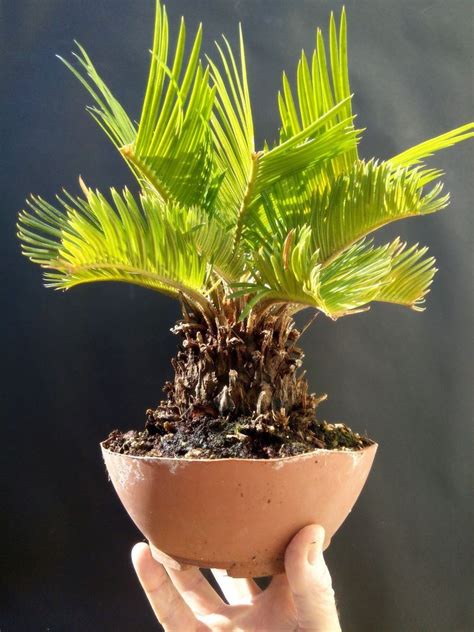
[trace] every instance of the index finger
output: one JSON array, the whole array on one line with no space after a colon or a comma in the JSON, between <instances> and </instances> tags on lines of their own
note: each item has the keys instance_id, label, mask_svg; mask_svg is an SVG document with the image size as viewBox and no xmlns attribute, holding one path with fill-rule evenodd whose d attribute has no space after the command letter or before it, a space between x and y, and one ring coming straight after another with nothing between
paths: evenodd
<instances>
[{"instance_id":1,"label":"index finger","mask_svg":"<svg viewBox=\"0 0 474 632\"><path fill-rule=\"evenodd\" d=\"M190 608L184 601L173 584L163 565L155 561L152 556L148 544L140 543L134 546L132 550L132 562L141 585L156 616L166 630L184 630L191 632L196 628L197 621Z\"/></svg>"}]
</instances>

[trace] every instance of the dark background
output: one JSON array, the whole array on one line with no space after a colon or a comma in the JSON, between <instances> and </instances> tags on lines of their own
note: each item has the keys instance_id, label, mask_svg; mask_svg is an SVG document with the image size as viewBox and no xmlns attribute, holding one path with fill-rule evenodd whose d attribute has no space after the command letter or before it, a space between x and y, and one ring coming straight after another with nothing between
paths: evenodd
<instances>
[{"instance_id":1,"label":"dark background","mask_svg":"<svg viewBox=\"0 0 474 632\"><path fill-rule=\"evenodd\" d=\"M109 284L84 286L65 294L42 289L39 269L21 258L15 234L16 214L31 191L50 199L63 185L76 192L78 173L92 186L132 184L125 166L83 108L91 100L53 55L68 55L75 37L82 42L118 97L136 118L142 97L152 33L153 0L0 0L1 258L1 403L2 491L0 544L5 585L0 596L0 631L85 631L124 632L157 628L134 576L128 556L132 544L140 538L108 483L97 444L114 428L142 427L145 409L158 401L176 343L169 329L179 312L172 300L139 288ZM467 632L473 629L473 514L472 213L473 145L467 143L440 154L435 163L446 171L446 186L453 196L448 212L391 226L385 233L428 244L440 267L424 314L380 304L366 314L332 323L320 316L304 340L311 387L331 396L322 414L370 434L380 445L373 472L357 506L327 551L345 632ZM359 127L367 127L361 155L385 158L413 144L472 119L473 6L471 0L399 0L395 2L348 0L350 67ZM339 10L341 1L301 0L169 0L168 7L174 34L179 16L185 13L190 32L203 20L206 51L223 31L235 40L237 21L242 20L245 30L258 143L275 138L278 121L275 97L283 67L293 75L301 48L313 49L315 25L325 26L331 9Z\"/></svg>"}]
</instances>

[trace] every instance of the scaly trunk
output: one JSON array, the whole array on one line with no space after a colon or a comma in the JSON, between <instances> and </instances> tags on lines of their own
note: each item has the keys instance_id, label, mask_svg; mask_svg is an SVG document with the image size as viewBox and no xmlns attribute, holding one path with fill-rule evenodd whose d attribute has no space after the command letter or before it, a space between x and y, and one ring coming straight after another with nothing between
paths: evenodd
<instances>
[{"instance_id":1,"label":"scaly trunk","mask_svg":"<svg viewBox=\"0 0 474 632\"><path fill-rule=\"evenodd\" d=\"M173 428L175 421L199 416L220 417L237 420L244 417L256 424L260 421L280 427L290 426L303 432L308 425L315 420L315 408L324 397L319 398L309 392L304 372L300 371L304 354L296 344L301 335L287 311L283 311L278 315L268 315L257 320L248 319L238 322L238 308L236 302L226 302L219 314L219 319L208 320L183 302L183 319L171 330L182 338L180 348L173 362L175 380L164 385L167 399L161 402L155 411L148 411L147 426L150 430L155 423Z\"/></svg>"}]
</instances>

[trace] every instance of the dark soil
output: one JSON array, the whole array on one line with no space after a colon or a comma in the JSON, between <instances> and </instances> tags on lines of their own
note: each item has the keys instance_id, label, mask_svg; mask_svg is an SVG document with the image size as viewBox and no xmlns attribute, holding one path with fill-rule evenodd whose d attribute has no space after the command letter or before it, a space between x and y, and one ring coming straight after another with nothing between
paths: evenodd
<instances>
[{"instance_id":1,"label":"dark soil","mask_svg":"<svg viewBox=\"0 0 474 632\"><path fill-rule=\"evenodd\" d=\"M242 418L237 421L232 421L225 417L195 416L179 422L168 422L158 423L152 415L152 411L148 411L149 419L144 431L130 431L123 433L118 430L113 431L105 442L105 447L118 453L139 456L201 458L246 458L265 459L297 455L320 448L346 450L358 450L373 443L370 439L353 432L343 424L320 423L315 421L304 429L304 433L288 426L285 429L258 419Z\"/></svg>"}]
</instances>

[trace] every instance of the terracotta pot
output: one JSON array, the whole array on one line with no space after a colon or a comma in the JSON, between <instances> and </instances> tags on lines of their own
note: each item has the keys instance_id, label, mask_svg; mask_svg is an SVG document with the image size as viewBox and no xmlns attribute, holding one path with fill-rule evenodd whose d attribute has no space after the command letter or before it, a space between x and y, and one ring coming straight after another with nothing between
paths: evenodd
<instances>
[{"instance_id":1,"label":"terracotta pot","mask_svg":"<svg viewBox=\"0 0 474 632\"><path fill-rule=\"evenodd\" d=\"M149 541L154 558L176 568L183 568L188 564L206 568L223 568L233 577L254 577L278 574L284 571L283 562L285 548L296 532L306 524L319 523L326 529L326 547L353 507L370 471L377 448L374 444L360 451L319 450L299 456L265 460L241 459L181 459L136 457L112 452L101 446L104 460L111 480L121 500L132 519Z\"/></svg>"}]
</instances>

